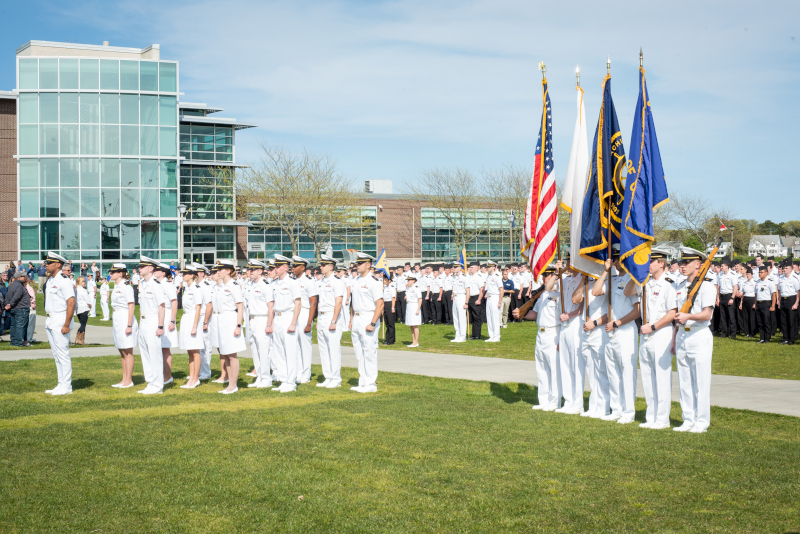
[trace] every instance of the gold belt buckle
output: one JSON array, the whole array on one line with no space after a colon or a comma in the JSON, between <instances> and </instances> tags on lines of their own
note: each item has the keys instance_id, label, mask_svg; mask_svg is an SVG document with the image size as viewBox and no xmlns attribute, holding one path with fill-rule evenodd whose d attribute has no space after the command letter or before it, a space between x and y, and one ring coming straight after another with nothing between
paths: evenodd
<instances>
[{"instance_id":1,"label":"gold belt buckle","mask_svg":"<svg viewBox=\"0 0 800 534\"><path fill-rule=\"evenodd\" d=\"M355 312L353 313L357 316L360 316L360 313L359 312Z\"/></svg>"},{"instance_id":2,"label":"gold belt buckle","mask_svg":"<svg viewBox=\"0 0 800 534\"><path fill-rule=\"evenodd\" d=\"M686 332L690 332L691 331L691 327L687 326L685 326L684 329Z\"/></svg>"},{"instance_id":3,"label":"gold belt buckle","mask_svg":"<svg viewBox=\"0 0 800 534\"><path fill-rule=\"evenodd\" d=\"M253 320L255 317L256 316L250 315L250 320Z\"/></svg>"},{"instance_id":4,"label":"gold belt buckle","mask_svg":"<svg viewBox=\"0 0 800 534\"><path fill-rule=\"evenodd\" d=\"M278 316L282 316L282 312L275 312L275 315Z\"/></svg>"},{"instance_id":5,"label":"gold belt buckle","mask_svg":"<svg viewBox=\"0 0 800 534\"><path fill-rule=\"evenodd\" d=\"M327 313L328 312L319 312L319 315L323 315Z\"/></svg>"},{"instance_id":6,"label":"gold belt buckle","mask_svg":"<svg viewBox=\"0 0 800 534\"><path fill-rule=\"evenodd\" d=\"M540 330L542 332L546 331L545 330L545 327L541 327Z\"/></svg>"}]
</instances>

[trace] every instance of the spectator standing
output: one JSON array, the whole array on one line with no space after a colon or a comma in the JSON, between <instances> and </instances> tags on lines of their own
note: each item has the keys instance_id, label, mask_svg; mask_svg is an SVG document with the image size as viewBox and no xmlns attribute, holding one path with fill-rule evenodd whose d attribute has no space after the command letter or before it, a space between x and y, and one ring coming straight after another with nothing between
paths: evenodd
<instances>
[{"instance_id":1,"label":"spectator standing","mask_svg":"<svg viewBox=\"0 0 800 534\"><path fill-rule=\"evenodd\" d=\"M90 271L92 274L93 279L98 282L98 275L101 275L100 269L97 267L96 262L92 262L90 269Z\"/></svg>"},{"instance_id":2,"label":"spectator standing","mask_svg":"<svg viewBox=\"0 0 800 534\"><path fill-rule=\"evenodd\" d=\"M86 263L81 263L80 272L80 276L85 277L87 277L88 271L88 267Z\"/></svg>"},{"instance_id":3,"label":"spectator standing","mask_svg":"<svg viewBox=\"0 0 800 534\"><path fill-rule=\"evenodd\" d=\"M39 286L39 279L41 279L43 285L47 277L46 272L46 267L44 262L41 262L39 266L38 266L36 270L37 274L37 286ZM37 291L44 292L43 287L41 288L37 287Z\"/></svg>"},{"instance_id":4,"label":"spectator standing","mask_svg":"<svg viewBox=\"0 0 800 534\"><path fill-rule=\"evenodd\" d=\"M33 286L32 281L29 276L26 280L26 288L30 298L30 309L27 332L26 339L26 344L31 344L35 342L36 310L36 291Z\"/></svg>"},{"instance_id":5,"label":"spectator standing","mask_svg":"<svg viewBox=\"0 0 800 534\"><path fill-rule=\"evenodd\" d=\"M134 297L135 305L139 305L138 298L140 278L138 271L138 269L134 269L133 275L131 276L130 283L133 289L134 293Z\"/></svg>"},{"instance_id":6,"label":"spectator standing","mask_svg":"<svg viewBox=\"0 0 800 534\"><path fill-rule=\"evenodd\" d=\"M501 328L507 328L507 324L509 319L509 312L512 300L512 295L514 295L515 289L515 284L510 278L508 268L504 268L502 277L503 281L502 315L501 324Z\"/></svg>"},{"instance_id":7,"label":"spectator standing","mask_svg":"<svg viewBox=\"0 0 800 534\"><path fill-rule=\"evenodd\" d=\"M3 271L0 275L0 296L4 302L7 296L9 277L8 271ZM2 307L2 313L0 313L0 336L4 335L6 331L8 325L7 323L8 315L5 308L5 304L3 302Z\"/></svg>"},{"instance_id":8,"label":"spectator standing","mask_svg":"<svg viewBox=\"0 0 800 534\"><path fill-rule=\"evenodd\" d=\"M93 307L89 294L86 288L86 278L81 276L76 279L76 313L80 322L80 326L76 334L75 345L85 345L85 332L86 326L90 309Z\"/></svg>"},{"instance_id":9,"label":"spectator standing","mask_svg":"<svg viewBox=\"0 0 800 534\"><path fill-rule=\"evenodd\" d=\"M25 286L26 275L24 271L17 274L14 280L8 288L4 308L9 314L11 321L10 345L19 347L26 346L27 329L30 310L30 298L27 290Z\"/></svg>"}]
</instances>

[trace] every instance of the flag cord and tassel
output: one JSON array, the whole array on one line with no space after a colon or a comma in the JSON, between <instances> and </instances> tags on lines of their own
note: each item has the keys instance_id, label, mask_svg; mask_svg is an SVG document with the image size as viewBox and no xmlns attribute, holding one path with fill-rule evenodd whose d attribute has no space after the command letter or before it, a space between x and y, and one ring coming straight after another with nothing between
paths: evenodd
<instances>
[{"instance_id":1,"label":"flag cord and tassel","mask_svg":"<svg viewBox=\"0 0 800 534\"><path fill-rule=\"evenodd\" d=\"M561 313L564 314L565 312L564 302L563 281L563 265L559 272L559 284L561 307ZM557 254L560 262L561 260L561 254L560 237L557 233Z\"/></svg>"},{"instance_id":2,"label":"flag cord and tassel","mask_svg":"<svg viewBox=\"0 0 800 534\"><path fill-rule=\"evenodd\" d=\"M590 317L589 314L589 307L588 298L589 294L588 289L589 276L585 274L584 279L585 283L584 290L584 297L585 309L586 321L588 322Z\"/></svg>"},{"instance_id":3,"label":"flag cord and tassel","mask_svg":"<svg viewBox=\"0 0 800 534\"><path fill-rule=\"evenodd\" d=\"M612 263L611 269L614 269L612 241L611 216L611 206L609 202L608 215L608 259L610 259ZM609 323L613 324L614 320L612 318L612 289L611 285L612 271L609 269L607 282L608 286L608 315Z\"/></svg>"}]
</instances>

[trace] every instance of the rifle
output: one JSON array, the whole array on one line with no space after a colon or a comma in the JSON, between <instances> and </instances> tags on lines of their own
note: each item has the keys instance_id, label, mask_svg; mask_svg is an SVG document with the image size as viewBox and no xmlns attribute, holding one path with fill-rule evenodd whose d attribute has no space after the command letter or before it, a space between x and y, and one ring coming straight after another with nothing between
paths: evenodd
<instances>
[{"instance_id":1,"label":"rifle","mask_svg":"<svg viewBox=\"0 0 800 534\"><path fill-rule=\"evenodd\" d=\"M705 261L702 265L697 275L691 284L687 292L687 298L680 310L681 313L689 313L693 305L697 293L710 267L711 263L723 241L723 237L720 236L716 245L712 250Z\"/></svg>"},{"instance_id":2,"label":"rifle","mask_svg":"<svg viewBox=\"0 0 800 534\"><path fill-rule=\"evenodd\" d=\"M545 284L543 284L538 288L532 292L531 299L520 307L518 311L521 320L533 306L540 295L541 295L545 288Z\"/></svg>"}]
</instances>

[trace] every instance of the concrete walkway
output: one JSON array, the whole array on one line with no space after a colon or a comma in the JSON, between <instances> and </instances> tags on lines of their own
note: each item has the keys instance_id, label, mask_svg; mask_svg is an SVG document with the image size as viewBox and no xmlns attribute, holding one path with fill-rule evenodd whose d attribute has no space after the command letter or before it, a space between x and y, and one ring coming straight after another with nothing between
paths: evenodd
<instances>
[{"instance_id":1,"label":"concrete walkway","mask_svg":"<svg viewBox=\"0 0 800 534\"><path fill-rule=\"evenodd\" d=\"M536 385L535 361L528 361L446 354L378 349L379 371L413 374L426 376L503 383L512 382ZM714 406L749 410L800 417L800 381L716 375L711 376L711 399ZM52 358L51 350L0 351L0 361ZM113 344L111 329L107 327L87 326L86 341L92 343ZM93 357L113 355L117 352L113 347L92 347L88 348L73 348L69 351L72 357ZM357 367L354 351L351 347L342 347L342 366ZM36 339L46 340L43 321L37 321ZM677 401L679 397L677 373L673 373L673 401ZM637 382L637 397L644 397L640 373ZM318 348L315 344L313 348L314 363L319 364ZM249 350L239 354L243 357L250 357ZM133 352L138 355L138 347Z\"/></svg>"}]
</instances>

